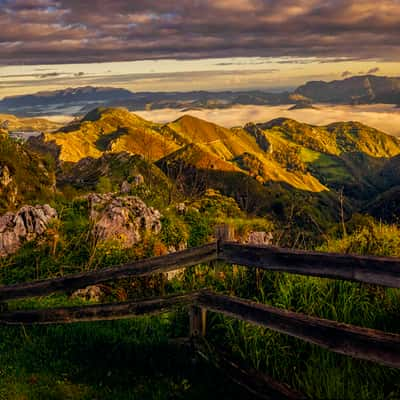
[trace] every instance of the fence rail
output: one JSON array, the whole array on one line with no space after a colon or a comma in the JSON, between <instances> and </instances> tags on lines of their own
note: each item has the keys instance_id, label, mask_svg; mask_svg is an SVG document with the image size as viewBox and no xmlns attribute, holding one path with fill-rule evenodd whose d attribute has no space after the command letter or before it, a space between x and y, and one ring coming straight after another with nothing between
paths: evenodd
<instances>
[{"instance_id":1,"label":"fence rail","mask_svg":"<svg viewBox=\"0 0 400 400\"><path fill-rule=\"evenodd\" d=\"M0 286L0 302L16 299L43 296L56 292L69 291L92 285L122 278L147 276L158 273L165 273L190 266L217 260L217 243L212 243L200 247L192 248L178 252L158 257L154 257L139 261L101 270L69 275L53 279L49 279L8 286Z\"/></svg>"},{"instance_id":2,"label":"fence rail","mask_svg":"<svg viewBox=\"0 0 400 400\"><path fill-rule=\"evenodd\" d=\"M219 313L273 330L302 340L330 350L334 352L362 359L376 362L386 366L400 368L400 335L383 332L376 330L359 327L288 311L273 307L234 297L226 296L205 291L199 293L196 299L198 305L212 311Z\"/></svg>"},{"instance_id":3,"label":"fence rail","mask_svg":"<svg viewBox=\"0 0 400 400\"><path fill-rule=\"evenodd\" d=\"M131 277L141 277L159 273L164 273L203 263L220 260L230 264L236 264L253 268L298 274L308 276L313 276L354 281L396 288L400 288L400 258L363 256L316 252L311 252L267 246L247 245L231 242L215 242L205 245L158 257L155 257L102 270L69 275L62 277L6 286L0 286L0 302L22 298L43 296L56 292L68 291L116 279Z\"/></svg>"},{"instance_id":4,"label":"fence rail","mask_svg":"<svg viewBox=\"0 0 400 400\"><path fill-rule=\"evenodd\" d=\"M229 263L275 271L285 272L304 275L346 280L354 281L396 288L400 288L400 258L364 256L331 253L315 252L281 248L270 246L244 245L231 242L221 244L219 250L218 259Z\"/></svg>"},{"instance_id":5,"label":"fence rail","mask_svg":"<svg viewBox=\"0 0 400 400\"><path fill-rule=\"evenodd\" d=\"M194 303L197 293L183 294L185 295L170 296L141 300L136 300L119 303L115 303L73 307L50 308L46 309L7 311L0 314L0 325L18 325L22 324L31 325L40 325L59 324L123 319L137 316L158 314L169 311L179 306L186 306Z\"/></svg>"},{"instance_id":6,"label":"fence rail","mask_svg":"<svg viewBox=\"0 0 400 400\"><path fill-rule=\"evenodd\" d=\"M25 311L4 312L0 314L0 324L6 325L27 324L53 324L122 319L136 316L163 313L181 306L190 306L195 307L199 310L206 310L219 313L273 330L288 335L330 350L334 352L366 360L373 361L386 366L400 368L400 335L350 325L293 312L235 297L218 294L205 290L186 294L109 304ZM198 326L194 328L200 336L204 331L204 313L199 313L195 311L192 318Z\"/></svg>"}]
</instances>

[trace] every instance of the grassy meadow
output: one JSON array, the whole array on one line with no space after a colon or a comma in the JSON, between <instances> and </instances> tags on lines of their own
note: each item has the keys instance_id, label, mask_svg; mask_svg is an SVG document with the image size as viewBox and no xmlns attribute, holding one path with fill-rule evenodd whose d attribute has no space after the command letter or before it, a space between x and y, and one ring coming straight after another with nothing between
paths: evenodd
<instances>
[{"instance_id":1,"label":"grassy meadow","mask_svg":"<svg viewBox=\"0 0 400 400\"><path fill-rule=\"evenodd\" d=\"M193 353L174 340L188 335L188 310L182 309L157 317L144 317L128 320L53 326L0 326L0 399L154 399L247 398L245 394L211 366L194 357ZM129 279L108 283L107 302L176 293L204 288L315 316L400 334L400 291L370 285L268 272L261 272L241 267L215 263L188 268L183 274L166 283L160 276L133 280ZM184 237L190 246L196 246L211 240L212 225L224 220L234 225L242 236L250 229L276 230L272 221L261 218L245 218L238 213L234 202L218 197L215 193L195 204L202 212L188 211L183 217L165 209L162 231L158 237L147 238L143 243L127 251L119 248L115 242L97 247L90 239L90 226L84 201L75 201L72 206L59 205L62 218L39 243L28 244L16 255L3 260L0 270L0 283L9 284L100 268L163 253L167 245L177 245ZM323 399L400 399L400 371L335 354L298 340L216 314L208 313L207 342L210 347L221 347L240 363L261 370L312 398ZM346 234L333 231L316 250L400 256L400 230L396 226L377 223L373 219L360 216L348 222ZM27 309L82 304L83 300L71 300L68 294L58 294L43 298L14 301L9 303L9 309Z\"/></svg>"}]
</instances>

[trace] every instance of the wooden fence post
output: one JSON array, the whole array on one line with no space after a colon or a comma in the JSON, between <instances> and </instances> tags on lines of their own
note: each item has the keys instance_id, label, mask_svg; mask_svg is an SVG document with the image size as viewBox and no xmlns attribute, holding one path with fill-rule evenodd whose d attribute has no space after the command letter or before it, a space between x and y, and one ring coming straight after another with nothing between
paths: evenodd
<instances>
[{"instance_id":1,"label":"wooden fence post","mask_svg":"<svg viewBox=\"0 0 400 400\"><path fill-rule=\"evenodd\" d=\"M232 225L226 224L220 224L215 227L215 236L218 241L227 241L227 242L236 240L235 239L235 235L234 228Z\"/></svg>"},{"instance_id":2,"label":"wooden fence post","mask_svg":"<svg viewBox=\"0 0 400 400\"><path fill-rule=\"evenodd\" d=\"M233 226L228 224L220 224L215 227L215 236L218 243L223 242L231 242L235 241L235 231Z\"/></svg>"},{"instance_id":3,"label":"wooden fence post","mask_svg":"<svg viewBox=\"0 0 400 400\"><path fill-rule=\"evenodd\" d=\"M196 306L191 306L190 309L189 313L190 323L190 331L189 333L191 338L196 337L204 337L206 333L206 310L207 309Z\"/></svg>"}]
</instances>

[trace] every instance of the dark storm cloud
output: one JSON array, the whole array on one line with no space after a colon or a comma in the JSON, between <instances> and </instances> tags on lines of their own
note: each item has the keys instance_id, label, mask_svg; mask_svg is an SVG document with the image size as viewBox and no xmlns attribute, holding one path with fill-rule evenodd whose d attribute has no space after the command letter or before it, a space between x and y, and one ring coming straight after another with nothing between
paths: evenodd
<instances>
[{"instance_id":1,"label":"dark storm cloud","mask_svg":"<svg viewBox=\"0 0 400 400\"><path fill-rule=\"evenodd\" d=\"M314 56L322 59L327 57L378 58L389 60L400 60L398 41L400 34L400 0L363 1L351 0L146 0L0 0L0 50L1 62L5 64L26 63L38 64L171 58L183 59L213 57L258 56L303 57Z\"/></svg>"}]
</instances>

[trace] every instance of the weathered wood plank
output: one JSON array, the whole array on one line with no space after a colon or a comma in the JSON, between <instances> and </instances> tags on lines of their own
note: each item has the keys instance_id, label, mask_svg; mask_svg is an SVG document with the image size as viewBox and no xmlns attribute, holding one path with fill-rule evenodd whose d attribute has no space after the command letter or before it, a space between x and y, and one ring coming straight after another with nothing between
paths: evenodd
<instances>
[{"instance_id":1,"label":"weathered wood plank","mask_svg":"<svg viewBox=\"0 0 400 400\"><path fill-rule=\"evenodd\" d=\"M330 253L312 252L280 248L271 246L245 245L230 242L220 243L218 258L228 263L274 271L278 271L304 275L348 280L380 285L389 287L400 288L400 258L362 256Z\"/></svg>"},{"instance_id":2,"label":"weathered wood plank","mask_svg":"<svg viewBox=\"0 0 400 400\"><path fill-rule=\"evenodd\" d=\"M111 320L130 318L136 316L157 314L169 311L178 306L188 305L193 303L196 293L188 293L190 294L163 297L144 300L137 300L120 303L102 304L78 307L56 308L32 310L27 311L23 310L7 312L0 314L0 325L38 324L40 325L73 323L77 322Z\"/></svg>"},{"instance_id":3,"label":"weathered wood plank","mask_svg":"<svg viewBox=\"0 0 400 400\"><path fill-rule=\"evenodd\" d=\"M158 273L162 273L202 263L206 263L217 259L217 243L212 243L197 248L193 248L159 257L155 257L135 262L98 271L94 271L66 276L54 279L50 279L9 286L0 286L0 301L5 301L13 299L41 296L47 295L54 292L67 291L77 289L111 280L130 277L139 277Z\"/></svg>"},{"instance_id":4,"label":"weathered wood plank","mask_svg":"<svg viewBox=\"0 0 400 400\"><path fill-rule=\"evenodd\" d=\"M213 311L262 326L292 336L328 349L334 352L374 362L391 367L400 368L400 335L385 333L380 331L349 325L292 312L232 297L214 294L210 292L201 292L196 299L198 305Z\"/></svg>"},{"instance_id":5,"label":"weathered wood plank","mask_svg":"<svg viewBox=\"0 0 400 400\"><path fill-rule=\"evenodd\" d=\"M206 324L207 318L206 309L195 306L191 306L189 312L189 322L190 326L189 329L189 336L194 338L199 336L204 337L206 334Z\"/></svg>"}]
</instances>

